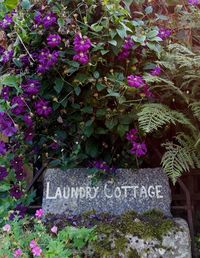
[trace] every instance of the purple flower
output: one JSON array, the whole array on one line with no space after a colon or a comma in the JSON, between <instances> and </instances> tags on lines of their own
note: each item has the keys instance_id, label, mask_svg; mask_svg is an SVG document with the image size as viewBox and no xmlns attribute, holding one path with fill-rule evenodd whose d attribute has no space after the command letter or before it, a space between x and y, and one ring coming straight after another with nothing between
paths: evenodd
<instances>
[{"instance_id":1,"label":"purple flower","mask_svg":"<svg viewBox=\"0 0 200 258\"><path fill-rule=\"evenodd\" d=\"M76 53L78 54L74 55L73 60L76 61L77 61L82 64L87 64L89 60L89 58L87 54L83 52L79 52L81 53Z\"/></svg>"},{"instance_id":2,"label":"purple flower","mask_svg":"<svg viewBox=\"0 0 200 258\"><path fill-rule=\"evenodd\" d=\"M16 179L19 181L24 180L22 179L26 178L26 174L24 170L23 169L21 170L16 170L15 173Z\"/></svg>"},{"instance_id":3,"label":"purple flower","mask_svg":"<svg viewBox=\"0 0 200 258\"><path fill-rule=\"evenodd\" d=\"M140 157L146 155L147 151L147 148L145 143L143 142L141 143L133 142L132 149L131 148L130 153L136 155L138 157Z\"/></svg>"},{"instance_id":4,"label":"purple flower","mask_svg":"<svg viewBox=\"0 0 200 258\"><path fill-rule=\"evenodd\" d=\"M57 34L52 34L48 36L47 40L47 44L51 47L57 47L61 42L61 37Z\"/></svg>"},{"instance_id":5,"label":"purple flower","mask_svg":"<svg viewBox=\"0 0 200 258\"><path fill-rule=\"evenodd\" d=\"M39 54L37 58L39 64L37 68L37 72L42 73L44 73L50 69L57 63L59 55L59 51L56 51L50 52L49 49L42 49Z\"/></svg>"},{"instance_id":6,"label":"purple flower","mask_svg":"<svg viewBox=\"0 0 200 258\"><path fill-rule=\"evenodd\" d=\"M24 132L24 137L25 141L30 142L33 140L34 136L33 128L31 127L27 128Z\"/></svg>"},{"instance_id":7,"label":"purple flower","mask_svg":"<svg viewBox=\"0 0 200 258\"><path fill-rule=\"evenodd\" d=\"M35 108L36 112L38 115L46 117L52 112L52 108L49 106L49 102L44 100L45 99L41 99L35 102Z\"/></svg>"},{"instance_id":8,"label":"purple flower","mask_svg":"<svg viewBox=\"0 0 200 258\"><path fill-rule=\"evenodd\" d=\"M11 136L15 133L16 133L17 129L16 125L13 122L6 114L2 112L1 114L0 112L0 129L2 133L6 136L10 137Z\"/></svg>"},{"instance_id":9,"label":"purple flower","mask_svg":"<svg viewBox=\"0 0 200 258\"><path fill-rule=\"evenodd\" d=\"M30 64L30 62L29 55L25 54L27 55L21 55L20 57L20 61L21 61L23 66L29 66Z\"/></svg>"},{"instance_id":10,"label":"purple flower","mask_svg":"<svg viewBox=\"0 0 200 258\"><path fill-rule=\"evenodd\" d=\"M6 177L8 176L8 173L6 168L2 166L0 166L0 181L1 181Z\"/></svg>"},{"instance_id":11,"label":"purple flower","mask_svg":"<svg viewBox=\"0 0 200 258\"><path fill-rule=\"evenodd\" d=\"M98 160L91 162L90 165L91 168L95 168L102 171L109 173L116 171L114 170L116 169L112 166L111 168L105 161L99 160Z\"/></svg>"},{"instance_id":12,"label":"purple flower","mask_svg":"<svg viewBox=\"0 0 200 258\"><path fill-rule=\"evenodd\" d=\"M163 28L159 28L158 37L159 37L164 40L165 39L169 37L171 35L172 31L169 29Z\"/></svg>"},{"instance_id":13,"label":"purple flower","mask_svg":"<svg viewBox=\"0 0 200 258\"><path fill-rule=\"evenodd\" d=\"M37 12L34 18L34 20L35 24L39 25L42 24L43 18L42 20L42 16L40 12Z\"/></svg>"},{"instance_id":14,"label":"purple flower","mask_svg":"<svg viewBox=\"0 0 200 258\"><path fill-rule=\"evenodd\" d=\"M8 101L9 99L9 95L11 88L8 86L4 86L1 91L1 96L4 100Z\"/></svg>"},{"instance_id":15,"label":"purple flower","mask_svg":"<svg viewBox=\"0 0 200 258\"><path fill-rule=\"evenodd\" d=\"M132 129L128 132L126 134L126 139L131 142L133 142L137 140L138 138L138 130L134 128Z\"/></svg>"},{"instance_id":16,"label":"purple flower","mask_svg":"<svg viewBox=\"0 0 200 258\"><path fill-rule=\"evenodd\" d=\"M31 240L29 245L31 249L37 246L37 242L36 244L35 240Z\"/></svg>"},{"instance_id":17,"label":"purple flower","mask_svg":"<svg viewBox=\"0 0 200 258\"><path fill-rule=\"evenodd\" d=\"M26 110L25 100L24 100L23 96L17 96L13 97L11 101L12 107L11 109L12 113L16 115L23 114Z\"/></svg>"},{"instance_id":18,"label":"purple flower","mask_svg":"<svg viewBox=\"0 0 200 258\"><path fill-rule=\"evenodd\" d=\"M2 58L1 59L3 60L1 60L3 64L7 63L8 62L12 59L14 52L13 50L8 50L4 51L4 53L2 54Z\"/></svg>"},{"instance_id":19,"label":"purple flower","mask_svg":"<svg viewBox=\"0 0 200 258\"><path fill-rule=\"evenodd\" d=\"M147 85L145 84L142 88L143 93L145 96L151 98L149 97L153 97L153 94Z\"/></svg>"},{"instance_id":20,"label":"purple flower","mask_svg":"<svg viewBox=\"0 0 200 258\"><path fill-rule=\"evenodd\" d=\"M11 167L15 170L22 170L23 168L23 158L18 156L16 156L10 161Z\"/></svg>"},{"instance_id":21,"label":"purple flower","mask_svg":"<svg viewBox=\"0 0 200 258\"><path fill-rule=\"evenodd\" d=\"M74 38L74 43L73 41L74 46L74 50L77 52L87 52L91 46L91 42L89 38L87 36L83 36L79 33L77 33Z\"/></svg>"},{"instance_id":22,"label":"purple flower","mask_svg":"<svg viewBox=\"0 0 200 258\"><path fill-rule=\"evenodd\" d=\"M4 141L0 141L0 155L4 155L7 151L7 147L5 142Z\"/></svg>"},{"instance_id":23,"label":"purple flower","mask_svg":"<svg viewBox=\"0 0 200 258\"><path fill-rule=\"evenodd\" d=\"M150 74L154 76L159 76L161 72L161 68L158 66L155 67L155 68L151 70Z\"/></svg>"},{"instance_id":24,"label":"purple flower","mask_svg":"<svg viewBox=\"0 0 200 258\"><path fill-rule=\"evenodd\" d=\"M23 116L23 120L27 126L31 127L33 124L33 122L30 114L26 114Z\"/></svg>"},{"instance_id":25,"label":"purple flower","mask_svg":"<svg viewBox=\"0 0 200 258\"><path fill-rule=\"evenodd\" d=\"M13 20L12 16L8 14L7 13L2 21L0 21L0 26L1 28L6 29L12 24Z\"/></svg>"},{"instance_id":26,"label":"purple flower","mask_svg":"<svg viewBox=\"0 0 200 258\"><path fill-rule=\"evenodd\" d=\"M3 229L4 232L10 232L11 230L11 226L9 224L5 224L2 229Z\"/></svg>"},{"instance_id":27,"label":"purple flower","mask_svg":"<svg viewBox=\"0 0 200 258\"><path fill-rule=\"evenodd\" d=\"M132 47L134 46L134 42L132 41L131 36L128 36L125 40L123 46L122 44L122 49L119 53L117 57L119 59L117 60L122 60L128 58L131 52Z\"/></svg>"},{"instance_id":28,"label":"purple flower","mask_svg":"<svg viewBox=\"0 0 200 258\"><path fill-rule=\"evenodd\" d=\"M26 213L28 209L28 207L23 205L24 204L18 204L14 209L14 211L10 214L9 219L9 220L13 220L16 216L20 219L24 218Z\"/></svg>"},{"instance_id":29,"label":"purple flower","mask_svg":"<svg viewBox=\"0 0 200 258\"><path fill-rule=\"evenodd\" d=\"M47 28L48 28L53 25L57 22L57 19L55 14L51 12L51 13L48 14L43 18L42 23L46 29Z\"/></svg>"},{"instance_id":30,"label":"purple flower","mask_svg":"<svg viewBox=\"0 0 200 258\"><path fill-rule=\"evenodd\" d=\"M138 88L144 85L145 83L142 76L138 76L130 75L127 77L128 83L128 85L132 87Z\"/></svg>"},{"instance_id":31,"label":"purple flower","mask_svg":"<svg viewBox=\"0 0 200 258\"><path fill-rule=\"evenodd\" d=\"M199 4L199 0L188 0L188 4L191 5L198 5Z\"/></svg>"},{"instance_id":32,"label":"purple flower","mask_svg":"<svg viewBox=\"0 0 200 258\"><path fill-rule=\"evenodd\" d=\"M23 195L23 192L21 190L19 185L13 185L11 189L10 190L10 196L15 198L18 199Z\"/></svg>"},{"instance_id":33,"label":"purple flower","mask_svg":"<svg viewBox=\"0 0 200 258\"><path fill-rule=\"evenodd\" d=\"M59 148L59 144L58 143L54 141L54 142L50 144L50 148L53 150L57 150Z\"/></svg>"},{"instance_id":34,"label":"purple flower","mask_svg":"<svg viewBox=\"0 0 200 258\"><path fill-rule=\"evenodd\" d=\"M14 258L18 258L18 257L22 256L22 250L19 248L15 250L13 254L13 256Z\"/></svg>"},{"instance_id":35,"label":"purple flower","mask_svg":"<svg viewBox=\"0 0 200 258\"><path fill-rule=\"evenodd\" d=\"M27 81L22 84L22 89L23 89L25 93L32 95L34 95L38 94L38 93L40 89L41 85L40 81L32 79L28 79Z\"/></svg>"},{"instance_id":36,"label":"purple flower","mask_svg":"<svg viewBox=\"0 0 200 258\"><path fill-rule=\"evenodd\" d=\"M54 226L51 228L51 232L55 234L57 234L58 230L58 227L56 226Z\"/></svg>"}]
</instances>

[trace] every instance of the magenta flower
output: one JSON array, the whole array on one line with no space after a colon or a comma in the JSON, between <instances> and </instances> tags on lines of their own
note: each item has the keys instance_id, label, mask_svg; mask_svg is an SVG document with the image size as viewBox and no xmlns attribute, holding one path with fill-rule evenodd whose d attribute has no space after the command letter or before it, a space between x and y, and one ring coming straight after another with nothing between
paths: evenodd
<instances>
[{"instance_id":1,"label":"magenta flower","mask_svg":"<svg viewBox=\"0 0 200 258\"><path fill-rule=\"evenodd\" d=\"M21 256L22 254L22 250L19 248L15 250L13 254L14 258L17 258Z\"/></svg>"},{"instance_id":2,"label":"magenta flower","mask_svg":"<svg viewBox=\"0 0 200 258\"><path fill-rule=\"evenodd\" d=\"M0 166L0 181L4 180L4 178L8 176L8 173L6 168L2 166Z\"/></svg>"},{"instance_id":3,"label":"magenta flower","mask_svg":"<svg viewBox=\"0 0 200 258\"><path fill-rule=\"evenodd\" d=\"M26 93L30 95L34 95L38 94L38 93L40 89L41 85L40 81L32 79L28 79L27 81L22 84L22 88L24 91Z\"/></svg>"},{"instance_id":4,"label":"magenta flower","mask_svg":"<svg viewBox=\"0 0 200 258\"><path fill-rule=\"evenodd\" d=\"M53 226L51 229L51 232L57 234L58 230L57 226Z\"/></svg>"},{"instance_id":5,"label":"magenta flower","mask_svg":"<svg viewBox=\"0 0 200 258\"><path fill-rule=\"evenodd\" d=\"M7 147L5 142L4 141L0 141L0 156L5 154L7 151Z\"/></svg>"},{"instance_id":6,"label":"magenta flower","mask_svg":"<svg viewBox=\"0 0 200 258\"><path fill-rule=\"evenodd\" d=\"M130 75L127 77L128 83L128 85L132 87L138 88L144 85L145 83L142 76L138 76Z\"/></svg>"},{"instance_id":7,"label":"magenta flower","mask_svg":"<svg viewBox=\"0 0 200 258\"><path fill-rule=\"evenodd\" d=\"M138 138L138 130L134 128L132 129L128 132L126 134L126 139L132 143L133 142L137 140Z\"/></svg>"},{"instance_id":8,"label":"magenta flower","mask_svg":"<svg viewBox=\"0 0 200 258\"><path fill-rule=\"evenodd\" d=\"M41 218L42 217L44 213L42 209L38 209L35 214L36 219L37 218Z\"/></svg>"},{"instance_id":9,"label":"magenta flower","mask_svg":"<svg viewBox=\"0 0 200 258\"><path fill-rule=\"evenodd\" d=\"M120 61L121 60L128 58L131 52L132 47L134 46L134 42L132 41L131 36L128 36L125 40L123 46L122 44L122 48L117 57Z\"/></svg>"},{"instance_id":10,"label":"magenta flower","mask_svg":"<svg viewBox=\"0 0 200 258\"><path fill-rule=\"evenodd\" d=\"M73 41L74 46L74 50L77 52L87 52L91 46L91 42L89 38L87 36L83 36L79 33L77 33L74 38L74 43Z\"/></svg>"},{"instance_id":11,"label":"magenta flower","mask_svg":"<svg viewBox=\"0 0 200 258\"><path fill-rule=\"evenodd\" d=\"M165 39L169 37L171 35L172 31L169 29L163 28L159 28L158 37L159 37L164 40Z\"/></svg>"},{"instance_id":12,"label":"magenta flower","mask_svg":"<svg viewBox=\"0 0 200 258\"><path fill-rule=\"evenodd\" d=\"M7 225L4 225L2 229L3 229L4 232L10 232L11 230L11 226L9 224L5 224Z\"/></svg>"},{"instance_id":13,"label":"magenta flower","mask_svg":"<svg viewBox=\"0 0 200 258\"><path fill-rule=\"evenodd\" d=\"M35 240L31 240L29 245L31 249L37 246L37 242L36 244Z\"/></svg>"},{"instance_id":14,"label":"magenta flower","mask_svg":"<svg viewBox=\"0 0 200 258\"><path fill-rule=\"evenodd\" d=\"M20 188L19 185L13 185L11 189L10 190L10 196L15 198L18 199L23 195L23 193Z\"/></svg>"},{"instance_id":15,"label":"magenta flower","mask_svg":"<svg viewBox=\"0 0 200 258\"><path fill-rule=\"evenodd\" d=\"M79 52L81 53L76 53L78 54L74 55L73 60L76 61L77 61L82 64L87 64L89 60L89 58L87 54L83 52Z\"/></svg>"},{"instance_id":16,"label":"magenta flower","mask_svg":"<svg viewBox=\"0 0 200 258\"><path fill-rule=\"evenodd\" d=\"M146 155L147 151L147 148L145 143L143 142L141 143L133 142L132 149L131 148L130 153L136 155L138 157L140 157Z\"/></svg>"},{"instance_id":17,"label":"magenta flower","mask_svg":"<svg viewBox=\"0 0 200 258\"><path fill-rule=\"evenodd\" d=\"M154 96L153 94L147 85L145 84L142 88L143 93L146 97L150 98Z\"/></svg>"},{"instance_id":18,"label":"magenta flower","mask_svg":"<svg viewBox=\"0 0 200 258\"><path fill-rule=\"evenodd\" d=\"M35 102L35 109L37 114L41 116L46 117L52 112L52 108L49 106L49 102L44 100L45 99L41 99Z\"/></svg>"},{"instance_id":19,"label":"magenta flower","mask_svg":"<svg viewBox=\"0 0 200 258\"><path fill-rule=\"evenodd\" d=\"M155 68L151 70L150 74L154 76L159 76L161 73L161 68L158 66L155 67Z\"/></svg>"},{"instance_id":20,"label":"magenta flower","mask_svg":"<svg viewBox=\"0 0 200 258\"><path fill-rule=\"evenodd\" d=\"M48 14L43 18L42 23L43 24L45 28L49 28L49 27L54 25L57 21L56 15L55 14L51 12L51 13Z\"/></svg>"},{"instance_id":21,"label":"magenta flower","mask_svg":"<svg viewBox=\"0 0 200 258\"><path fill-rule=\"evenodd\" d=\"M42 251L42 249L38 246L34 246L36 247L32 248L32 251L31 249L33 256L35 256L37 257L41 255Z\"/></svg>"},{"instance_id":22,"label":"magenta flower","mask_svg":"<svg viewBox=\"0 0 200 258\"><path fill-rule=\"evenodd\" d=\"M199 4L199 0L188 0L188 4L190 5L194 5L194 6Z\"/></svg>"},{"instance_id":23,"label":"magenta flower","mask_svg":"<svg viewBox=\"0 0 200 258\"><path fill-rule=\"evenodd\" d=\"M47 40L47 44L51 47L57 47L61 42L61 37L57 34L52 34L48 36Z\"/></svg>"}]
</instances>

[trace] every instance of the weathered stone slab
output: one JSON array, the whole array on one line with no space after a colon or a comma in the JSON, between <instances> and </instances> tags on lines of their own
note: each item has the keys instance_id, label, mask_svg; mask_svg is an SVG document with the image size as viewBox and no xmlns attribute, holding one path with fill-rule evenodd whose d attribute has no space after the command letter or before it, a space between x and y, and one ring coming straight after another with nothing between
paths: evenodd
<instances>
[{"instance_id":1,"label":"weathered stone slab","mask_svg":"<svg viewBox=\"0 0 200 258\"><path fill-rule=\"evenodd\" d=\"M58 169L48 169L45 174L44 181L43 206L44 212L45 214L50 213L54 214L69 213L79 214L90 210L94 210L98 213L107 212L118 215L130 210L134 210L139 213L144 212L148 210L155 209L161 210L166 216L171 216L170 210L171 196L168 179L166 175L161 168L132 170L130 169L118 169L114 178L108 181L100 181L93 187L87 169L68 169L65 171Z\"/></svg>"}]
</instances>

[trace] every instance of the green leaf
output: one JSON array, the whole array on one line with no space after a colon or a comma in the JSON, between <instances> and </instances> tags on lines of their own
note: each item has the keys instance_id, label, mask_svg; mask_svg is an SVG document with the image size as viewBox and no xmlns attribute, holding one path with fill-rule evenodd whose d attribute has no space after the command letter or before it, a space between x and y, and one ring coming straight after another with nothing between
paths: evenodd
<instances>
[{"instance_id":1,"label":"green leaf","mask_svg":"<svg viewBox=\"0 0 200 258\"><path fill-rule=\"evenodd\" d=\"M123 39L127 36L126 30L123 28L119 29L116 30L119 36Z\"/></svg>"},{"instance_id":2,"label":"green leaf","mask_svg":"<svg viewBox=\"0 0 200 258\"><path fill-rule=\"evenodd\" d=\"M146 35L142 35L141 37L133 36L132 35L132 39L136 42L143 44L144 43L146 39Z\"/></svg>"},{"instance_id":3,"label":"green leaf","mask_svg":"<svg viewBox=\"0 0 200 258\"><path fill-rule=\"evenodd\" d=\"M93 158L97 157L99 152L98 150L98 146L97 142L91 139L89 139L86 143L85 147L86 153L87 154L91 157Z\"/></svg>"},{"instance_id":4,"label":"green leaf","mask_svg":"<svg viewBox=\"0 0 200 258\"><path fill-rule=\"evenodd\" d=\"M118 124L117 130L121 138L122 137L126 134L125 133L129 130L129 125L124 125L120 124L119 126Z\"/></svg>"},{"instance_id":5,"label":"green leaf","mask_svg":"<svg viewBox=\"0 0 200 258\"><path fill-rule=\"evenodd\" d=\"M64 83L62 79L60 78L56 78L54 82L55 83L54 88L55 90L58 94L62 91Z\"/></svg>"},{"instance_id":6,"label":"green leaf","mask_svg":"<svg viewBox=\"0 0 200 258\"><path fill-rule=\"evenodd\" d=\"M107 119L105 123L105 124L108 129L113 129L118 123L118 119L116 118L110 118L112 119Z\"/></svg>"},{"instance_id":7,"label":"green leaf","mask_svg":"<svg viewBox=\"0 0 200 258\"><path fill-rule=\"evenodd\" d=\"M10 184L6 183L2 183L0 186L0 192L5 192L9 190L10 188Z\"/></svg>"},{"instance_id":8,"label":"green leaf","mask_svg":"<svg viewBox=\"0 0 200 258\"><path fill-rule=\"evenodd\" d=\"M90 114L94 113L93 112L93 107L89 106L86 106L80 110L82 110L82 112Z\"/></svg>"},{"instance_id":9,"label":"green leaf","mask_svg":"<svg viewBox=\"0 0 200 258\"><path fill-rule=\"evenodd\" d=\"M93 74L94 78L97 79L101 76L100 75L98 71L95 71Z\"/></svg>"},{"instance_id":10,"label":"green leaf","mask_svg":"<svg viewBox=\"0 0 200 258\"><path fill-rule=\"evenodd\" d=\"M7 8L11 10L15 8L16 8L17 4L18 6L19 0L5 0L4 3L4 4Z\"/></svg>"},{"instance_id":11,"label":"green leaf","mask_svg":"<svg viewBox=\"0 0 200 258\"><path fill-rule=\"evenodd\" d=\"M157 36L158 34L158 30L153 30L151 31L146 34L147 38L153 38Z\"/></svg>"},{"instance_id":12,"label":"green leaf","mask_svg":"<svg viewBox=\"0 0 200 258\"><path fill-rule=\"evenodd\" d=\"M22 0L21 4L22 8L27 10L31 8L31 4L29 0Z\"/></svg>"},{"instance_id":13,"label":"green leaf","mask_svg":"<svg viewBox=\"0 0 200 258\"><path fill-rule=\"evenodd\" d=\"M115 40L111 40L109 41L108 41L111 45L116 46L117 46L117 41Z\"/></svg>"}]
</instances>

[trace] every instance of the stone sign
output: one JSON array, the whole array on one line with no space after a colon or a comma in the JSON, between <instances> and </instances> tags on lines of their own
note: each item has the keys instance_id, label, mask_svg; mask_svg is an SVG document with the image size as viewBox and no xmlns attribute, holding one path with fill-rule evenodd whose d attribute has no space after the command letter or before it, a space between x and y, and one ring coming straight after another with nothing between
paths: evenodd
<instances>
[{"instance_id":1,"label":"stone sign","mask_svg":"<svg viewBox=\"0 0 200 258\"><path fill-rule=\"evenodd\" d=\"M96 185L92 185L88 170L83 168L81 169L68 169L65 171L58 169L48 169L45 174L44 179L43 208L45 214L51 213L56 214L67 213L71 212L75 214L79 214L88 211L95 210L97 213L106 212L117 215L121 214L129 210L134 210L140 213L153 209L161 210L166 216L170 217L171 192L170 191L168 179L166 175L161 168L132 170L130 169L117 169L115 177L109 180L99 181Z\"/></svg>"}]
</instances>

